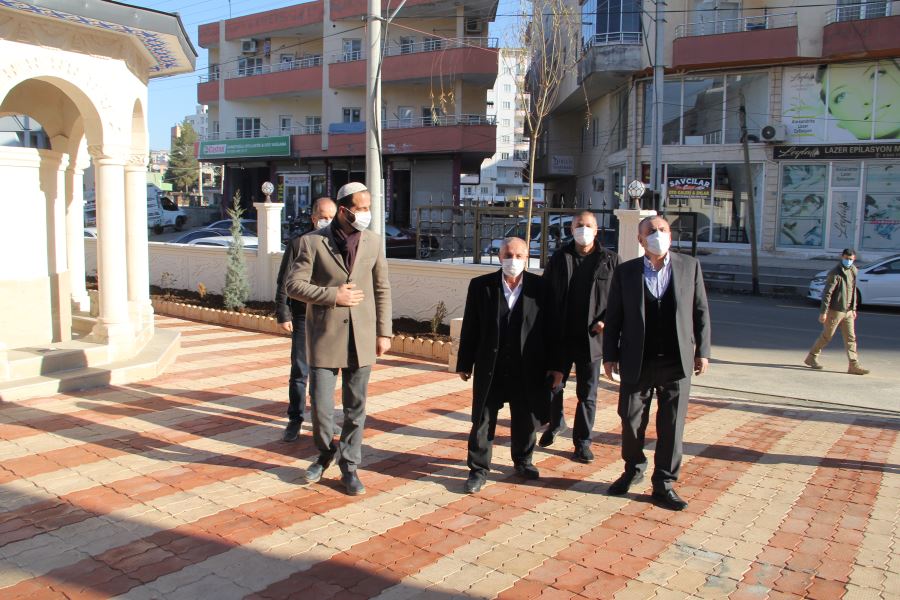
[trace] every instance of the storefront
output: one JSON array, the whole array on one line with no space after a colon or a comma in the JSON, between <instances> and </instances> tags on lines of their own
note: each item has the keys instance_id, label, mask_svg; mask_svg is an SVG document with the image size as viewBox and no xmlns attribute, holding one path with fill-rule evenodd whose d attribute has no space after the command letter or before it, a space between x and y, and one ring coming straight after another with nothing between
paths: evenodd
<instances>
[{"instance_id":1,"label":"storefront","mask_svg":"<svg viewBox=\"0 0 900 600\"><path fill-rule=\"evenodd\" d=\"M776 243L779 248L813 248L836 252L846 247L856 247L861 252L868 251L877 256L900 252L900 144L847 144L849 145L776 146L773 157L780 162L779 201L779 219Z\"/></svg>"}]
</instances>

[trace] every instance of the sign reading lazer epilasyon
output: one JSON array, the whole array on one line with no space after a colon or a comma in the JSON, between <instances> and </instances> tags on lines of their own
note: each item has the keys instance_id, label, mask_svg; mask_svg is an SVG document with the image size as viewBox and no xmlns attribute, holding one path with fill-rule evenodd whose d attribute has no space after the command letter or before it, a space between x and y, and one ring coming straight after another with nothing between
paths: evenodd
<instances>
[{"instance_id":1,"label":"sign reading lazer epilasyon","mask_svg":"<svg viewBox=\"0 0 900 600\"><path fill-rule=\"evenodd\" d=\"M252 157L282 157L291 155L290 142L290 136L276 136L272 137L260 137L207 141L200 142L198 159L214 159Z\"/></svg>"}]
</instances>

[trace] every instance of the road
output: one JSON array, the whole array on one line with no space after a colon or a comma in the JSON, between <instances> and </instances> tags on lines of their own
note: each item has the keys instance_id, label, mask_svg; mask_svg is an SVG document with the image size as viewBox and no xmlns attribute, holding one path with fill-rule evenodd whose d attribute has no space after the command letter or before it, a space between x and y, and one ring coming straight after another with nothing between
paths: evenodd
<instances>
[{"instance_id":1,"label":"road","mask_svg":"<svg viewBox=\"0 0 900 600\"><path fill-rule=\"evenodd\" d=\"M736 396L753 394L900 411L900 317L900 309L867 308L860 311L856 324L860 361L872 374L861 377L846 374L847 360L839 332L819 359L826 368L822 371L813 371L801 363L822 328L817 320L818 305L799 299L754 298L738 295L710 294L713 329L713 358L709 374L693 379L698 392L713 389L724 395L731 393Z\"/></svg>"}]
</instances>

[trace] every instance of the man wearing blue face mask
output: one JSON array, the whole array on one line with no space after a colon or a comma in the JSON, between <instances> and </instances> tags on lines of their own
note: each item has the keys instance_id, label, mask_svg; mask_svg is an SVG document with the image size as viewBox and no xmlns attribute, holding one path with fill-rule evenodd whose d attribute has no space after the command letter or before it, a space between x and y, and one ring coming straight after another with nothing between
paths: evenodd
<instances>
[{"instance_id":1,"label":"man wearing blue face mask","mask_svg":"<svg viewBox=\"0 0 900 600\"><path fill-rule=\"evenodd\" d=\"M491 463L492 447L499 409L506 403L510 405L511 429L511 453L516 473L525 480L539 479L539 472L532 462L537 422L546 423L548 419L550 388L559 388L563 376L554 362L559 359L557 326L551 288L544 279L524 270L529 258L529 247L521 238L507 238L502 242L499 253L502 266L501 270L474 278L469 284L455 370L465 382L474 374L472 413L472 426L468 443L468 465L470 472L464 488L466 493L477 493L486 482Z\"/></svg>"},{"instance_id":2,"label":"man wearing blue face mask","mask_svg":"<svg viewBox=\"0 0 900 600\"><path fill-rule=\"evenodd\" d=\"M845 248L842 253L841 261L829 273L823 290L819 320L823 325L823 330L803 362L813 369L819 370L824 369L817 359L821 351L831 340L837 328L840 327L849 362L848 374L865 375L871 372L861 366L858 359L855 326L857 303L856 283L857 277L857 268L853 265L857 255L852 248Z\"/></svg>"},{"instance_id":3,"label":"man wearing blue face mask","mask_svg":"<svg viewBox=\"0 0 900 600\"><path fill-rule=\"evenodd\" d=\"M603 344L604 369L608 378L617 367L621 377L618 411L622 425L622 456L625 463L624 473L608 488L611 495L624 495L632 485L643 480L648 464L643 448L652 397L656 395L657 407L656 424L657 440L652 478L652 498L658 505L673 510L683 510L688 504L674 491L682 460L682 441L692 374L701 375L707 371L711 348L710 318L705 288L699 261L689 256L670 253L671 234L669 224L662 216L651 216L640 222L638 240L646 254L622 264L614 271L608 298Z\"/></svg>"}]
</instances>

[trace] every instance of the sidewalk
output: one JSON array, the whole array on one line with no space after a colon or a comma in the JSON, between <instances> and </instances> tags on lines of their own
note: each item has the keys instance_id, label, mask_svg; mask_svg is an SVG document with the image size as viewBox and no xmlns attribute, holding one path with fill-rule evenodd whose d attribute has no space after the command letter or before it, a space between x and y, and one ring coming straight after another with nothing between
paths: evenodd
<instances>
[{"instance_id":1,"label":"sidewalk","mask_svg":"<svg viewBox=\"0 0 900 600\"><path fill-rule=\"evenodd\" d=\"M182 331L182 354L165 376L143 383L0 405L0 598L265 599L355 600L449 599L777 599L900 598L900 439L900 417L709 398L696 389L687 416L684 459L678 490L691 506L677 514L652 505L648 480L621 498L606 495L607 486L621 471L615 393L601 389L591 464L574 463L566 438L534 454L542 479L527 483L516 477L510 460L508 411L500 413L492 475L479 495L462 495L471 388L441 365L394 357L378 362L371 377L361 477L369 493L351 498L342 492L333 466L317 485L302 485L301 475L317 454L305 426L297 443L278 442L285 418L289 339L159 317L158 326ZM650 454L655 435L652 422L647 436ZM569 396L567 420L575 405Z\"/></svg>"}]
</instances>

